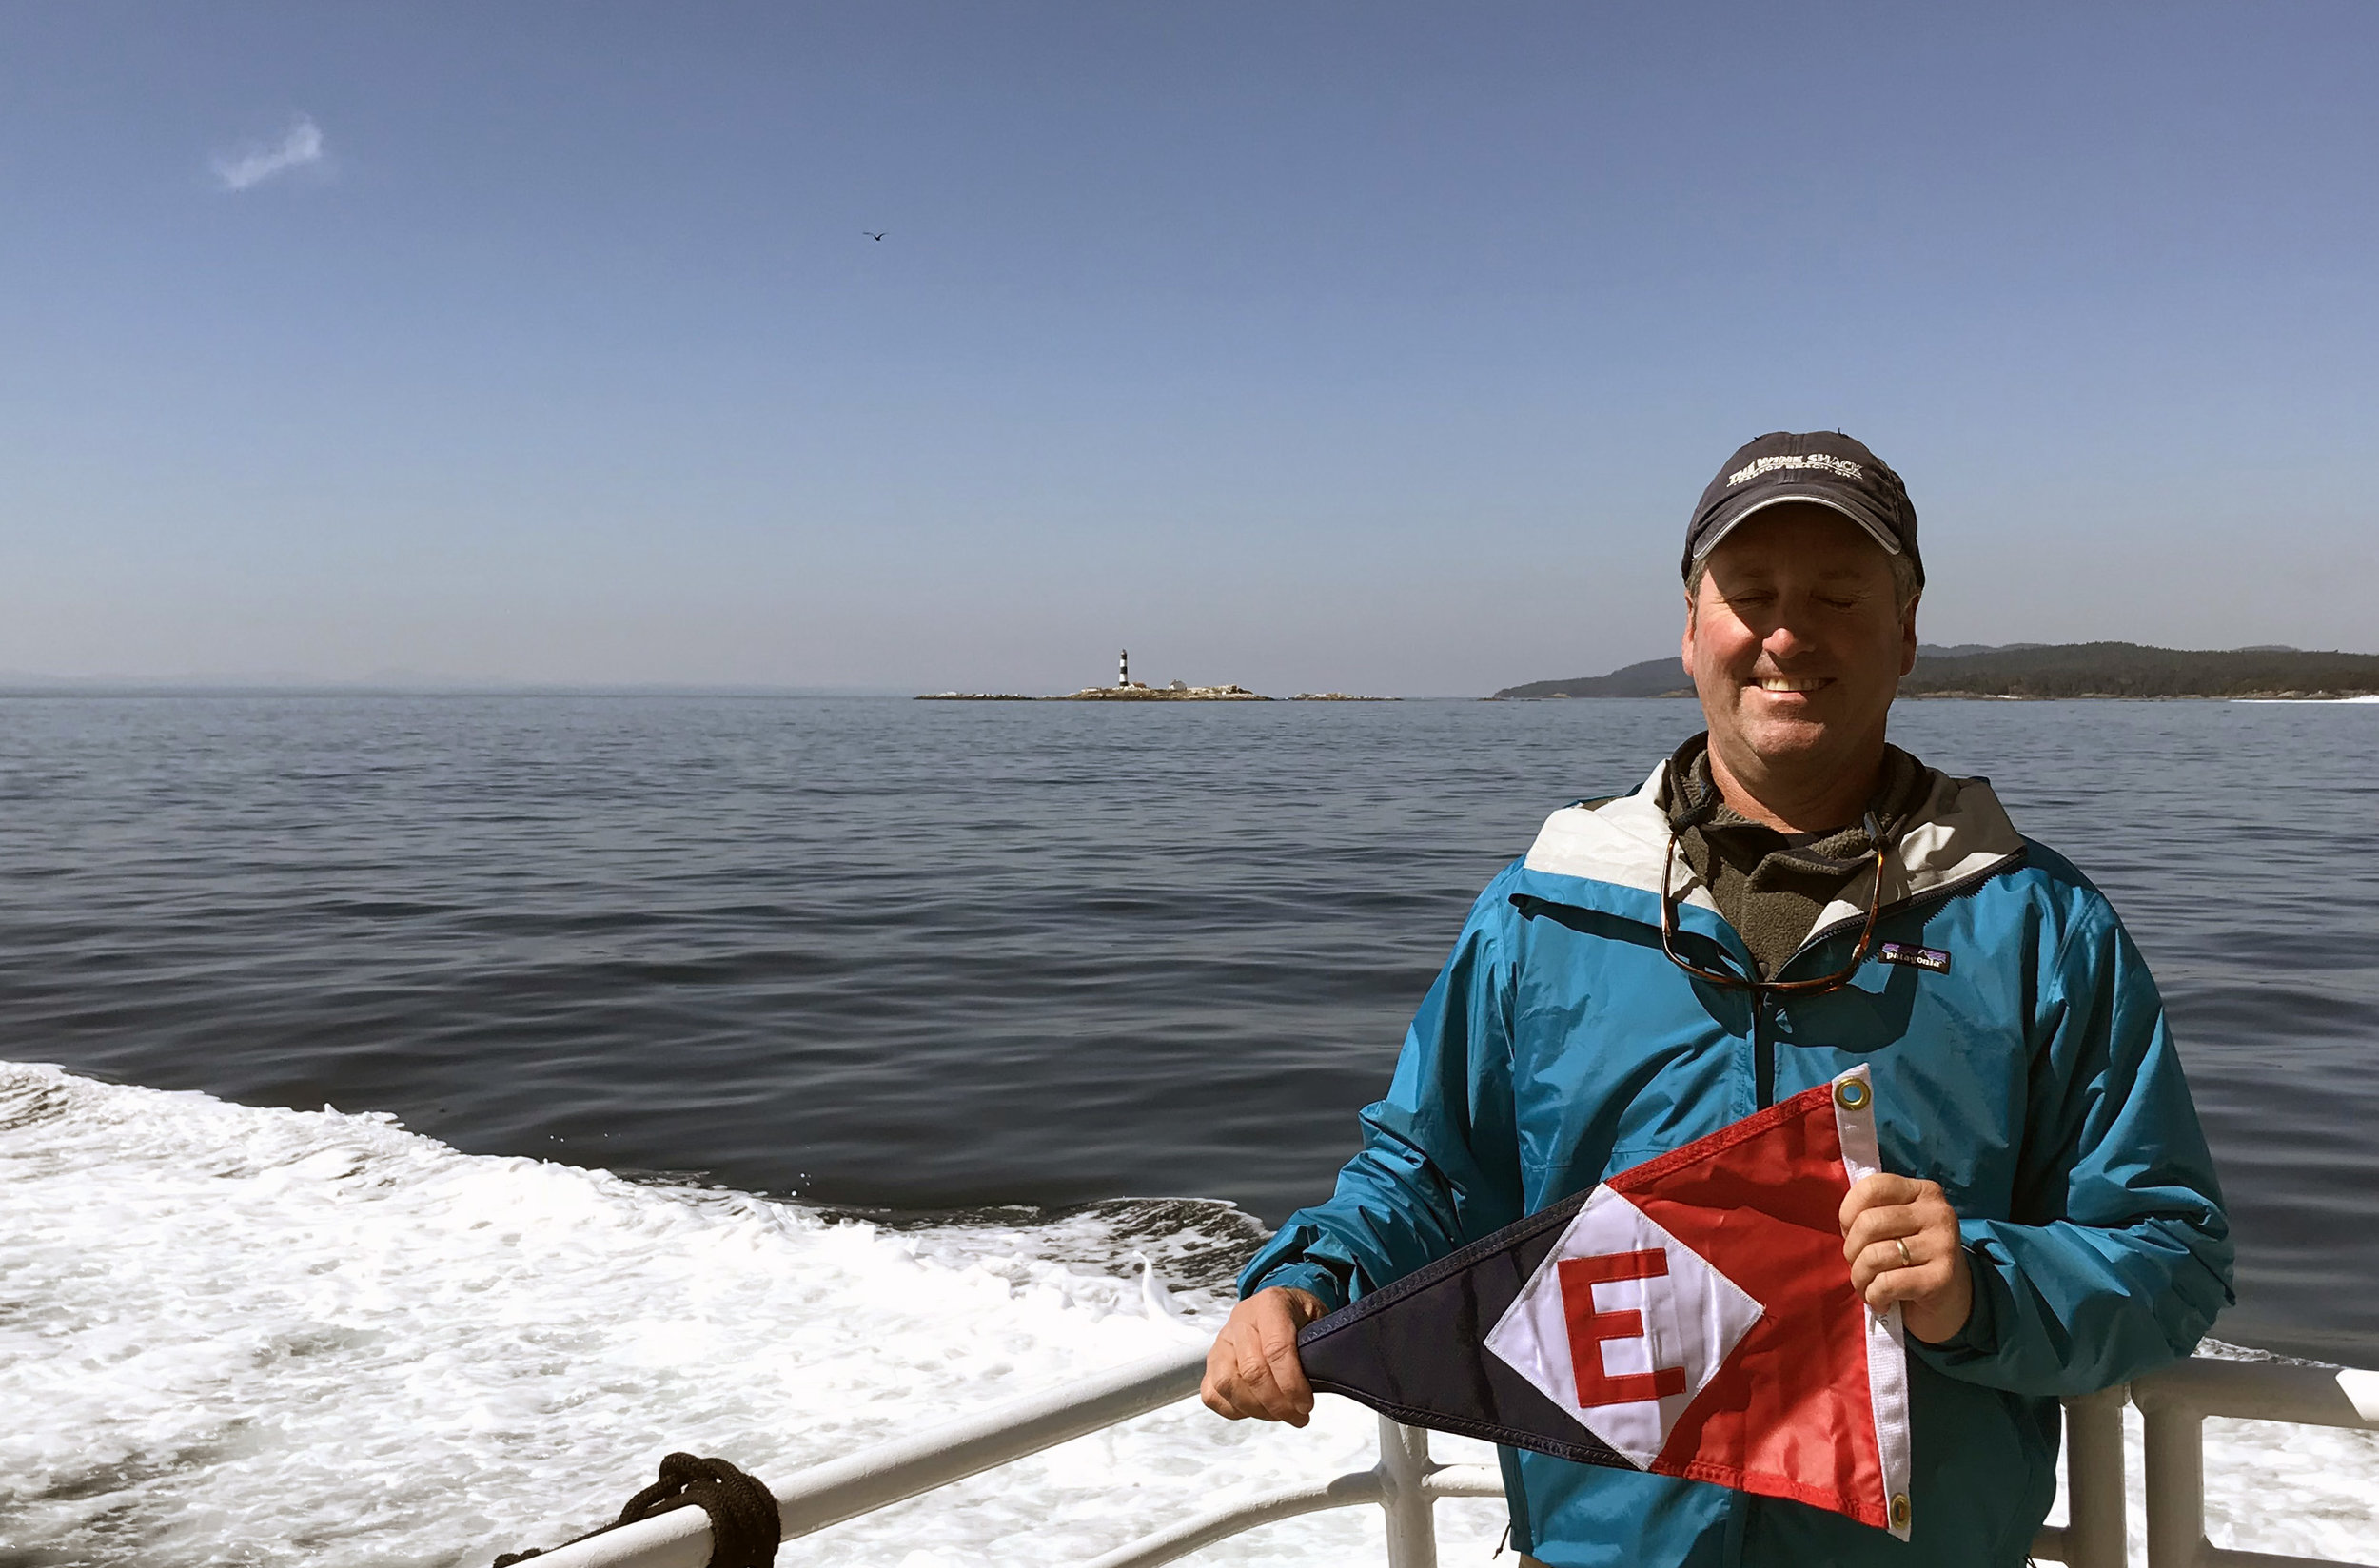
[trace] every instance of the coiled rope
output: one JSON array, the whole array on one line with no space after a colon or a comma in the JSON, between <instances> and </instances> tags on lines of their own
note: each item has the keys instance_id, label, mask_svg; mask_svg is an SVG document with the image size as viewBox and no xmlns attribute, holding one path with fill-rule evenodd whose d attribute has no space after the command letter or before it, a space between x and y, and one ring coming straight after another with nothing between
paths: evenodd
<instances>
[{"instance_id":1,"label":"coiled rope","mask_svg":"<svg viewBox=\"0 0 2379 1568\"><path fill-rule=\"evenodd\" d=\"M781 1538L779 1513L774 1498L757 1480L726 1460L674 1452L660 1460L658 1482L634 1495L613 1522L563 1544L571 1544L680 1507L697 1506L708 1516L713 1544L707 1568L772 1568ZM492 1568L507 1568L542 1554L543 1548L497 1556Z\"/></svg>"}]
</instances>

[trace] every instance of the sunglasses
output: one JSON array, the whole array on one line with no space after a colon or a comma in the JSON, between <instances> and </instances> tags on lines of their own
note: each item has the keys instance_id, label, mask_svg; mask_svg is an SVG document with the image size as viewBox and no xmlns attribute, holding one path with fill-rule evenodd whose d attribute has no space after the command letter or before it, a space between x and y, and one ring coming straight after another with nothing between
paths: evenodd
<instances>
[{"instance_id":1,"label":"sunglasses","mask_svg":"<svg viewBox=\"0 0 2379 1568\"><path fill-rule=\"evenodd\" d=\"M1675 951L1678 899L1672 890L1674 864L1678 858L1676 828L1670 828L1663 863L1661 894L1661 934L1662 951L1673 964L1694 977L1721 987L1750 990L1758 1001L1769 995L1798 995L1819 994L1842 989L1850 983L1872 947L1880 906L1886 850L1878 819L1870 812L1863 824L1874 849L1874 884L1861 933L1846 966L1829 976L1783 982L1756 979L1741 974L1702 969Z\"/></svg>"}]
</instances>

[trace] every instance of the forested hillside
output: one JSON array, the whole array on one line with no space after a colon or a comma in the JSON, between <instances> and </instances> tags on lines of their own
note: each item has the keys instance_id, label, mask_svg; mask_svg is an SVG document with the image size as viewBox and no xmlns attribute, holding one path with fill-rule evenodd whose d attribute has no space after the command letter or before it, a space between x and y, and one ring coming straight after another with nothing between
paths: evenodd
<instances>
[{"instance_id":1,"label":"forested hillside","mask_svg":"<svg viewBox=\"0 0 2379 1568\"><path fill-rule=\"evenodd\" d=\"M2342 696L2379 693L2379 655L2261 648L2215 651L2169 649L2112 641L2076 644L2021 644L1989 648L1921 646L1915 669L1900 684L1903 696L2127 697ZM1498 699L1691 696L1690 684L1674 656L1627 666L1604 676L1527 683L1498 691Z\"/></svg>"}]
</instances>

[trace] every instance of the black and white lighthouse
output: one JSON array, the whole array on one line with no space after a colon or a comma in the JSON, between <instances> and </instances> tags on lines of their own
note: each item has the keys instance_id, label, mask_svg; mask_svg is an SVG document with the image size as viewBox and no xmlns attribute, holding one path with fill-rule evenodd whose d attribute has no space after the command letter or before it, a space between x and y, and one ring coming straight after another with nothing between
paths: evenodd
<instances>
[{"instance_id":1,"label":"black and white lighthouse","mask_svg":"<svg viewBox=\"0 0 2379 1568\"><path fill-rule=\"evenodd\" d=\"M1120 689L1131 685L1129 676L1129 657L1128 649L1124 649L1119 652L1118 678L1117 685Z\"/></svg>"}]
</instances>

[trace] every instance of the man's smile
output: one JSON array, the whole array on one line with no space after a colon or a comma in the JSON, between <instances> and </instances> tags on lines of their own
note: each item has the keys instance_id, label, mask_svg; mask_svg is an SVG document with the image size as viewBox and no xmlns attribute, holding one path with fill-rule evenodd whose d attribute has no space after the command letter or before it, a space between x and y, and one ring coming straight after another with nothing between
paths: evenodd
<instances>
[{"instance_id":1,"label":"man's smile","mask_svg":"<svg viewBox=\"0 0 2379 1568\"><path fill-rule=\"evenodd\" d=\"M1814 692L1832 683L1832 677L1807 677L1756 676L1756 683L1761 691L1776 693L1805 693Z\"/></svg>"}]
</instances>

